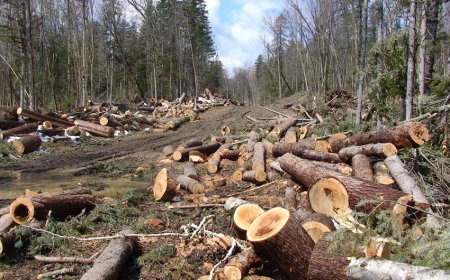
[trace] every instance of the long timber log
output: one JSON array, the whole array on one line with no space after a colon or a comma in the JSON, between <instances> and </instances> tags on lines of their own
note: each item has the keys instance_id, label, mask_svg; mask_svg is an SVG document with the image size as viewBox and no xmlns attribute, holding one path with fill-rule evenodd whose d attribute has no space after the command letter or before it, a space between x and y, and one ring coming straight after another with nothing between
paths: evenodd
<instances>
[{"instance_id":1,"label":"long timber log","mask_svg":"<svg viewBox=\"0 0 450 280\"><path fill-rule=\"evenodd\" d=\"M51 121L52 125L60 127L65 128L72 126L74 126L74 123L54 117L42 114L19 107L17 110L17 114L20 115L27 117L31 119L42 121Z\"/></svg>"},{"instance_id":2,"label":"long timber log","mask_svg":"<svg viewBox=\"0 0 450 280\"><path fill-rule=\"evenodd\" d=\"M29 133L36 132L38 128L38 124L36 123L26 123L28 124L23 124L23 125L0 132L0 137L1 139L5 139L13 135L20 134L25 134Z\"/></svg>"}]
</instances>

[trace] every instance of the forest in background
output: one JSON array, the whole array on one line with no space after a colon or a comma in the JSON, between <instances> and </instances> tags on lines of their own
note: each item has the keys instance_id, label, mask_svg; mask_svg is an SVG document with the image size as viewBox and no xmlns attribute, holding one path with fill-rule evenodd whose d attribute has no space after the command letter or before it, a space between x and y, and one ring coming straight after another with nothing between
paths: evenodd
<instances>
[{"instance_id":1,"label":"forest in background","mask_svg":"<svg viewBox=\"0 0 450 280\"><path fill-rule=\"evenodd\" d=\"M356 123L360 122L364 102L374 104L379 121L391 118L391 114L408 119L421 112L423 101L432 96L444 99L449 93L450 51L450 2L445 0L371 0L286 0L281 15L266 17L264 22L270 35L262 39L265 49L253 64L234 69L232 75L226 72L216 52L204 0L34 0L4 1L0 2L0 104L5 106L45 107L58 110L83 105L89 100L120 102L138 97L145 99L152 97L173 100L184 92L191 96L201 94L206 87L227 97L236 99L251 105L271 103L299 92L319 103L326 100L327 93L337 89L352 92L357 100ZM130 11L138 15L138 20L130 20Z\"/></svg>"}]
</instances>

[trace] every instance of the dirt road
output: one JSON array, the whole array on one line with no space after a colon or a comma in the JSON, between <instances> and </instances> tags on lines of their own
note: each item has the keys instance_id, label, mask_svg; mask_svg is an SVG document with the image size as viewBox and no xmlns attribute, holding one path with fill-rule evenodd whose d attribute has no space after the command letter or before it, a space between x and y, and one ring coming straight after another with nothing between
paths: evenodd
<instances>
[{"instance_id":1,"label":"dirt road","mask_svg":"<svg viewBox=\"0 0 450 280\"><path fill-rule=\"evenodd\" d=\"M100 145L84 145L81 147L71 147L62 151L44 153L23 158L13 161L4 161L0 163L0 169L27 172L40 172L63 167L80 167L88 165L94 162L120 157L130 154L153 150L160 150L163 146L171 144L176 145L188 139L195 137L201 139L208 137L218 132L223 124L229 125L236 129L242 127L245 122L245 115L251 111L248 107L229 106L227 107L215 107L200 115L200 119L194 122L190 122L184 125L176 131L156 134L148 133L138 133L134 135L125 137L117 138L107 144L100 142Z\"/></svg>"}]
</instances>

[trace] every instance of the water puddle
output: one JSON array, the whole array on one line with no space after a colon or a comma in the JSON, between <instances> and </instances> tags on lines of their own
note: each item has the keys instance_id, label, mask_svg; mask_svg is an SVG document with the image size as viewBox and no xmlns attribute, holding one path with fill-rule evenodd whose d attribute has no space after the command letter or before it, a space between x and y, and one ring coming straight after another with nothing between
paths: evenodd
<instances>
[{"instance_id":1,"label":"water puddle","mask_svg":"<svg viewBox=\"0 0 450 280\"><path fill-rule=\"evenodd\" d=\"M34 191L55 192L61 191L65 187L69 186L82 185L87 182L97 182L102 184L105 188L99 191L94 191L94 194L110 196L119 193L124 193L129 190L148 187L149 183L145 182L134 181L128 178L101 178L97 176L90 175L80 176L75 176L72 174L81 169L56 169L45 172L35 173L8 171L0 170L0 199L13 199L23 194L24 189L29 189Z\"/></svg>"}]
</instances>

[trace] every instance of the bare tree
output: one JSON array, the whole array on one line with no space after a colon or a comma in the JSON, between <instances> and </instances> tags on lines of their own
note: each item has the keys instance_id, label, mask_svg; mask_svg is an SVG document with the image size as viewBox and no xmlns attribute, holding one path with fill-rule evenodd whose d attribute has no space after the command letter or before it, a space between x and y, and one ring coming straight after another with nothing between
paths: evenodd
<instances>
[{"instance_id":1,"label":"bare tree","mask_svg":"<svg viewBox=\"0 0 450 280\"><path fill-rule=\"evenodd\" d=\"M409 15L408 40L408 62L407 81L407 85L405 99L405 120L409 120L412 116L413 106L414 80L415 72L415 50L416 42L415 38L416 34L416 22L417 0L411 0Z\"/></svg>"}]
</instances>

